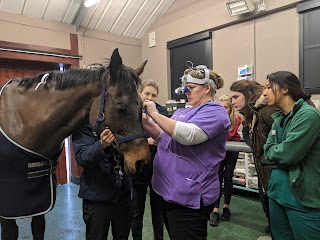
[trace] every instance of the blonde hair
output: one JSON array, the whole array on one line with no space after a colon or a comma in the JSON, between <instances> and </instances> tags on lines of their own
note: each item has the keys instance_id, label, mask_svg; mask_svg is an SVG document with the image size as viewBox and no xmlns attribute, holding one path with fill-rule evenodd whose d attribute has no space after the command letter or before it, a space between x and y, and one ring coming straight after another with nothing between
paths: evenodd
<instances>
[{"instance_id":1,"label":"blonde hair","mask_svg":"<svg viewBox=\"0 0 320 240\"><path fill-rule=\"evenodd\" d=\"M207 85L210 86L211 91L211 95L212 99L214 99L216 91L218 89L222 88L224 85L224 81L223 77L219 74L210 69L208 69L209 71L209 78L213 80L217 87L218 88L214 90L210 83L206 83L203 85ZM189 68L184 71L184 74L188 74L195 78L201 79L205 78L205 74L203 70L198 69L194 68Z\"/></svg>"},{"instance_id":2,"label":"blonde hair","mask_svg":"<svg viewBox=\"0 0 320 240\"><path fill-rule=\"evenodd\" d=\"M148 79L150 80L143 80L140 86L139 85L139 90L138 90L140 94L144 89L146 87L152 87L156 89L158 95L159 91L159 88L157 84L154 80Z\"/></svg>"},{"instance_id":3,"label":"blonde hair","mask_svg":"<svg viewBox=\"0 0 320 240\"><path fill-rule=\"evenodd\" d=\"M230 96L229 98L229 96L225 94L223 95L219 98L219 101L227 102L228 105L230 109L230 113L229 116L231 124L229 130L230 131L232 131L234 128L236 120L237 115L241 116L237 113L237 112L233 105L232 104L232 100Z\"/></svg>"}]
</instances>

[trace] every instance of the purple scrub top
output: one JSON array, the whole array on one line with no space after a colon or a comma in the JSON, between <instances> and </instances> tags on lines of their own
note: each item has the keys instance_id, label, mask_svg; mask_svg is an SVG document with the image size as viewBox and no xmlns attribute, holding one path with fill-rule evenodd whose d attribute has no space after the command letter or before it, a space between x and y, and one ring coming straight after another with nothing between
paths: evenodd
<instances>
[{"instance_id":1,"label":"purple scrub top","mask_svg":"<svg viewBox=\"0 0 320 240\"><path fill-rule=\"evenodd\" d=\"M162 196L164 200L191 208L196 209L200 209L200 199L203 199L204 207L214 203L218 198L220 191L218 172L220 163L224 158L226 153L226 141L229 130L230 122L229 117L224 107L213 100L199 106L180 109L177 110L171 118L177 121L185 122L194 124L201 128L209 137L208 141L198 144L189 146L183 145L174 140L167 134L163 132L159 141L156 155L154 161L153 170L152 185L155 191Z\"/></svg>"}]
</instances>

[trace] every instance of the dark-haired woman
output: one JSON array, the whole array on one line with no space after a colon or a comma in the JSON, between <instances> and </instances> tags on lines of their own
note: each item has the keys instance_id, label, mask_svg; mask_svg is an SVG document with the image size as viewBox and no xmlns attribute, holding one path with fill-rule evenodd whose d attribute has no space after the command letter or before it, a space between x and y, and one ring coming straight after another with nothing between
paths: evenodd
<instances>
[{"instance_id":1,"label":"dark-haired woman","mask_svg":"<svg viewBox=\"0 0 320 240\"><path fill-rule=\"evenodd\" d=\"M273 167L270 176L268 186L268 191L272 232L275 240L310 239L319 239L320 229L320 117L320 113L314 106L310 99L310 95L305 94L302 88L299 80L292 72L281 71L268 75L266 82L266 87L264 94L268 105L276 107L282 110L273 115L274 123L266 143L264 147L266 160L271 163Z\"/></svg>"},{"instance_id":2,"label":"dark-haired woman","mask_svg":"<svg viewBox=\"0 0 320 240\"><path fill-rule=\"evenodd\" d=\"M245 117L243 133L246 143L252 147L253 151L253 156L258 178L259 194L262 205L269 222L270 218L269 210L268 197L266 191L266 185L269 173L270 173L271 167L268 162L265 161L264 156L263 147L265 143L273 122L271 115L276 111L274 108L267 106L263 94L264 86L254 81L245 80L241 80L233 83L230 88L230 95L232 99L232 103L237 110ZM270 233L270 226L268 225L265 229L265 233Z\"/></svg>"},{"instance_id":3,"label":"dark-haired woman","mask_svg":"<svg viewBox=\"0 0 320 240\"><path fill-rule=\"evenodd\" d=\"M86 226L86 240L108 239L110 225L113 239L122 240L128 240L132 221L131 181L130 176L125 173L121 174L120 171L115 171L116 163L114 159L115 150L112 146L115 136L108 127L101 133L98 140L94 137L93 130L89 123L80 128L72 134L72 138L76 160L78 164L82 166L84 170L81 175L80 182L80 187L78 196L83 199L82 208L83 219ZM120 167L124 169L123 160Z\"/></svg>"}]
</instances>

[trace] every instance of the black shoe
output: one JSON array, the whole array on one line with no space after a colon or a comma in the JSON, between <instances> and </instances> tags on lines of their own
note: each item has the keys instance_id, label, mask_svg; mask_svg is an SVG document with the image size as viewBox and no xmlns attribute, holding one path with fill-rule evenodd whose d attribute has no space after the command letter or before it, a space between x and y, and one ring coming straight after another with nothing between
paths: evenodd
<instances>
[{"instance_id":1,"label":"black shoe","mask_svg":"<svg viewBox=\"0 0 320 240\"><path fill-rule=\"evenodd\" d=\"M221 220L226 221L230 220L231 214L229 208L223 208L223 212L221 216Z\"/></svg>"},{"instance_id":2,"label":"black shoe","mask_svg":"<svg viewBox=\"0 0 320 240\"><path fill-rule=\"evenodd\" d=\"M214 212L210 214L210 220L209 224L212 226L218 226L219 224L219 217L220 219L219 214L218 212Z\"/></svg>"},{"instance_id":3,"label":"black shoe","mask_svg":"<svg viewBox=\"0 0 320 240\"><path fill-rule=\"evenodd\" d=\"M270 225L268 225L264 228L264 232L267 234L271 234L271 230Z\"/></svg>"}]
</instances>

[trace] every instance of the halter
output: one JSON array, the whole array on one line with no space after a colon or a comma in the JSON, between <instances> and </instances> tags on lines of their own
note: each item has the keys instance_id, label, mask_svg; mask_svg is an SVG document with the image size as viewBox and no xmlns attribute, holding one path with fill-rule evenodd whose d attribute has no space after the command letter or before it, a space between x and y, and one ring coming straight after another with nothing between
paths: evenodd
<instances>
[{"instance_id":1,"label":"halter","mask_svg":"<svg viewBox=\"0 0 320 240\"><path fill-rule=\"evenodd\" d=\"M93 133L96 140L98 140L99 139L97 134L100 126L103 129L107 128L106 127L104 110L105 108L105 102L106 84L106 80L103 79L102 84L99 113L98 112L95 124L94 132ZM128 135L119 139L115 139L112 143L113 147L116 148L122 143L130 141L139 138L147 138L147 136L146 132L142 131L143 132L140 132ZM109 69L109 65L106 69L106 78L108 77Z\"/></svg>"}]
</instances>

